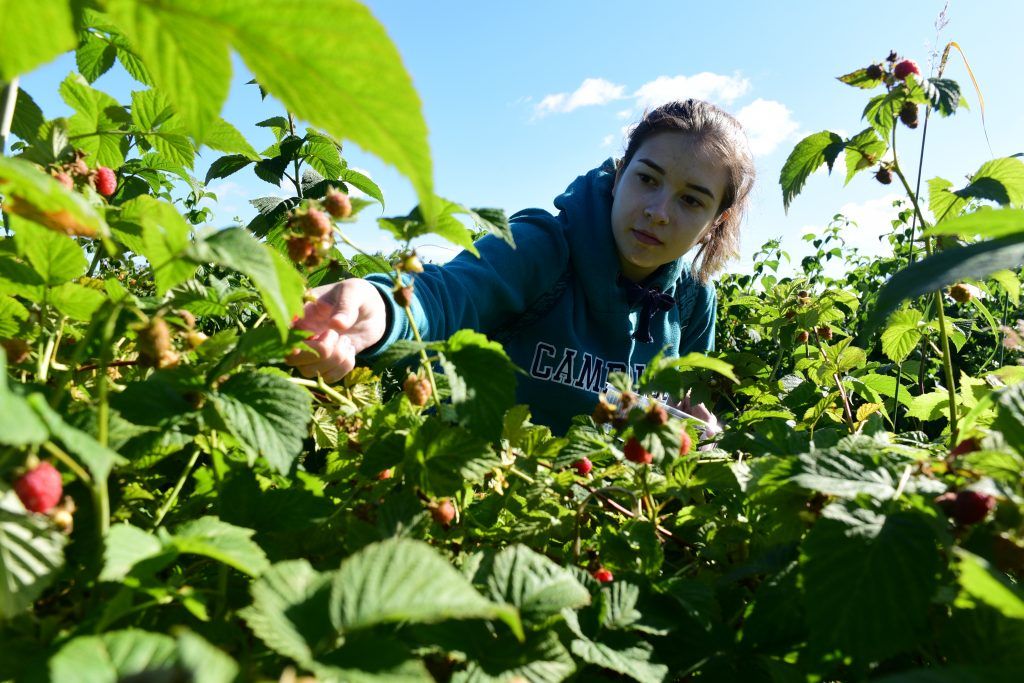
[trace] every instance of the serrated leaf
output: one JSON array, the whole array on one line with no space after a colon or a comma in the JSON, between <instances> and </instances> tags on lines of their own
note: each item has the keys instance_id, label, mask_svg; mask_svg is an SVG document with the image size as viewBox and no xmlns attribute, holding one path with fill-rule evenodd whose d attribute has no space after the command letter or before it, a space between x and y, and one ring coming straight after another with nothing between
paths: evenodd
<instances>
[{"instance_id":1,"label":"serrated leaf","mask_svg":"<svg viewBox=\"0 0 1024 683\"><path fill-rule=\"evenodd\" d=\"M11 132L20 139L33 145L40 141L39 136L40 129L44 124L44 117L41 109L31 96L23 89L19 87L11 127Z\"/></svg>"},{"instance_id":2,"label":"serrated leaf","mask_svg":"<svg viewBox=\"0 0 1024 683\"><path fill-rule=\"evenodd\" d=\"M0 23L3 27L4 48L0 53L0 83L7 83L75 47L77 39L73 24L72 4L63 0L41 0L29 3L18 0L0 0Z\"/></svg>"},{"instance_id":3,"label":"serrated leaf","mask_svg":"<svg viewBox=\"0 0 1024 683\"><path fill-rule=\"evenodd\" d=\"M998 408L994 427L1002 432L1007 441L1020 452L1024 454L1024 383L1018 383L999 390L997 400Z\"/></svg>"},{"instance_id":4,"label":"serrated leaf","mask_svg":"<svg viewBox=\"0 0 1024 683\"><path fill-rule=\"evenodd\" d=\"M313 651L303 634L325 633L330 628L326 608L321 615L308 610L298 611L291 608L309 599L330 582L330 575L317 573L306 560L292 560L275 564L251 585L252 604L238 613L249 627L269 648L300 663L310 662Z\"/></svg>"},{"instance_id":5,"label":"serrated leaf","mask_svg":"<svg viewBox=\"0 0 1024 683\"><path fill-rule=\"evenodd\" d=\"M229 154L239 154L251 160L256 160L260 158L258 153L235 126L221 118L217 118L207 132L203 143L210 148Z\"/></svg>"},{"instance_id":6,"label":"serrated leaf","mask_svg":"<svg viewBox=\"0 0 1024 683\"><path fill-rule=\"evenodd\" d=\"M407 539L392 539L370 545L345 560L333 576L330 600L331 621L341 634L382 624L399 622L418 623L433 623L449 619L500 618L522 637L522 632L518 615L513 608L492 602L480 595L467 579L435 550L425 543Z\"/></svg>"},{"instance_id":7,"label":"serrated leaf","mask_svg":"<svg viewBox=\"0 0 1024 683\"><path fill-rule=\"evenodd\" d=\"M865 494L880 500L889 500L895 492L896 483L889 471L853 454L847 454L838 449L834 448L800 455L798 459L798 469L792 478L793 482L805 489L837 497L852 498Z\"/></svg>"},{"instance_id":8,"label":"serrated leaf","mask_svg":"<svg viewBox=\"0 0 1024 683\"><path fill-rule=\"evenodd\" d=\"M967 204L967 200L950 190L953 182L937 177L928 181L929 193L929 209L932 213L937 223L956 218ZM936 229L934 227L927 230Z\"/></svg>"},{"instance_id":9,"label":"serrated leaf","mask_svg":"<svg viewBox=\"0 0 1024 683\"><path fill-rule=\"evenodd\" d=\"M466 484L480 484L490 470L502 464L488 442L459 427L449 425L436 418L428 418L420 428L409 434L406 444L405 467L405 476L430 496L451 496L464 488Z\"/></svg>"},{"instance_id":10,"label":"serrated leaf","mask_svg":"<svg viewBox=\"0 0 1024 683\"><path fill-rule=\"evenodd\" d=\"M382 192L375 182L371 179L363 174L350 168L345 168L340 172L339 179L363 192L369 196L377 200L383 209L385 204Z\"/></svg>"},{"instance_id":11,"label":"serrated leaf","mask_svg":"<svg viewBox=\"0 0 1024 683\"><path fill-rule=\"evenodd\" d=\"M74 146L87 153L90 166L97 164L117 169L124 163L128 148L128 137L122 132L131 119L129 113L110 95L92 88L80 74L71 74L60 84L60 96L76 113L67 120L67 134L74 142Z\"/></svg>"},{"instance_id":12,"label":"serrated leaf","mask_svg":"<svg viewBox=\"0 0 1024 683\"><path fill-rule=\"evenodd\" d=\"M900 362L910 354L920 341L922 336L923 316L921 312L911 309L894 313L889 319L885 330L881 336L882 350L891 361Z\"/></svg>"},{"instance_id":13,"label":"serrated leaf","mask_svg":"<svg viewBox=\"0 0 1024 683\"><path fill-rule=\"evenodd\" d=\"M80 636L67 642L48 662L50 680L72 683L113 683L146 672L165 671L171 669L176 663L175 640L166 635L133 629L111 632L100 635Z\"/></svg>"},{"instance_id":14,"label":"serrated leaf","mask_svg":"<svg viewBox=\"0 0 1024 683\"><path fill-rule=\"evenodd\" d=\"M306 437L311 408L311 399L308 392L278 375L249 371L245 371L232 376L210 396L216 410L253 463L257 457L263 457L271 468L283 474L288 473L302 449L302 441Z\"/></svg>"},{"instance_id":15,"label":"serrated leaf","mask_svg":"<svg viewBox=\"0 0 1024 683\"><path fill-rule=\"evenodd\" d=\"M105 540L103 554L104 564L98 578L101 581L121 581L129 574L134 566L142 561L160 554L164 548L163 544L156 536L129 524L113 524Z\"/></svg>"},{"instance_id":16,"label":"serrated leaf","mask_svg":"<svg viewBox=\"0 0 1024 683\"><path fill-rule=\"evenodd\" d=\"M490 441L500 439L505 412L514 405L515 369L500 344L489 340L482 334L471 330L460 330L451 336L443 348L442 365L450 382L452 403L456 409L461 424L467 427L473 434Z\"/></svg>"},{"instance_id":17,"label":"serrated leaf","mask_svg":"<svg viewBox=\"0 0 1024 683\"><path fill-rule=\"evenodd\" d=\"M486 583L489 594L496 601L506 602L516 606L526 621L541 622L565 608L576 609L590 604L591 597L589 592L572 573L526 546L517 544L501 551L495 556Z\"/></svg>"},{"instance_id":18,"label":"serrated leaf","mask_svg":"<svg viewBox=\"0 0 1024 683\"><path fill-rule=\"evenodd\" d=\"M926 421L938 419L948 410L949 400L949 393L943 390L934 390L932 392L913 397L907 412L907 416Z\"/></svg>"},{"instance_id":19,"label":"serrated leaf","mask_svg":"<svg viewBox=\"0 0 1024 683\"><path fill-rule=\"evenodd\" d=\"M42 421L33 411L25 399L9 390L8 385L7 357L4 349L0 346L0 444L5 444L11 446L21 446L36 445L46 441L49 436L48 430Z\"/></svg>"},{"instance_id":20,"label":"serrated leaf","mask_svg":"<svg viewBox=\"0 0 1024 683\"><path fill-rule=\"evenodd\" d=\"M141 236L141 240L129 238L126 242L130 248L136 249L150 261L157 292L161 295L192 277L198 268L191 256L192 249L191 228L174 206L165 201L149 196L139 196L122 204L120 239L126 237L124 224L139 226L135 234Z\"/></svg>"},{"instance_id":21,"label":"serrated leaf","mask_svg":"<svg viewBox=\"0 0 1024 683\"><path fill-rule=\"evenodd\" d=\"M739 383L731 364L721 359L713 358L701 353L692 352L678 358L668 358L659 353L647 366L639 380L637 391L643 394L667 393L679 399L685 393L689 379L683 372L689 369L695 368L711 370L735 383Z\"/></svg>"},{"instance_id":22,"label":"serrated leaf","mask_svg":"<svg viewBox=\"0 0 1024 683\"><path fill-rule=\"evenodd\" d=\"M176 647L180 664L190 672L194 683L233 683L237 678L239 671L239 666L231 657L196 634L189 631L184 631L177 634Z\"/></svg>"},{"instance_id":23,"label":"serrated leaf","mask_svg":"<svg viewBox=\"0 0 1024 683\"><path fill-rule=\"evenodd\" d=\"M0 620L9 619L25 611L52 581L64 563L63 550L66 539L45 516L26 512L13 491L0 494Z\"/></svg>"},{"instance_id":24,"label":"serrated leaf","mask_svg":"<svg viewBox=\"0 0 1024 683\"><path fill-rule=\"evenodd\" d=\"M119 454L102 444L89 434L70 425L50 406L42 394L36 393L27 397L27 402L43 422L53 437L63 443L67 451L81 460L94 478L98 480L106 479L113 467L126 462Z\"/></svg>"},{"instance_id":25,"label":"serrated leaf","mask_svg":"<svg viewBox=\"0 0 1024 683\"><path fill-rule=\"evenodd\" d=\"M177 528L172 536L164 541L165 545L172 547L180 553L186 553L202 555L226 564L250 576L258 577L269 567L269 563L261 547L252 540L254 530L236 526L212 516L205 516L189 522Z\"/></svg>"},{"instance_id":26,"label":"serrated leaf","mask_svg":"<svg viewBox=\"0 0 1024 683\"><path fill-rule=\"evenodd\" d=\"M81 321L89 321L106 300L104 294L88 287L75 283L67 282L50 290L48 296L49 302L59 311L70 318Z\"/></svg>"},{"instance_id":27,"label":"serrated leaf","mask_svg":"<svg viewBox=\"0 0 1024 683\"><path fill-rule=\"evenodd\" d=\"M857 658L880 660L910 648L927 633L929 605L937 586L939 556L930 524L916 513L899 513L883 516L865 509L851 509L831 504L813 527L802 545L800 563L805 594L804 601L812 645L827 651L838 649Z\"/></svg>"},{"instance_id":28,"label":"serrated leaf","mask_svg":"<svg viewBox=\"0 0 1024 683\"><path fill-rule=\"evenodd\" d=\"M891 278L879 293L874 306L861 332L861 339L867 340L871 334L901 302L967 279L983 279L993 272L1009 268L1018 268L1024 261L1024 233L938 252L905 268ZM944 227L967 218L962 217L938 224ZM1020 218L1001 216L1019 226ZM989 213L993 215L1015 210L1002 209Z\"/></svg>"},{"instance_id":29,"label":"serrated leaf","mask_svg":"<svg viewBox=\"0 0 1024 683\"><path fill-rule=\"evenodd\" d=\"M204 182L208 184L213 180L219 178L225 178L231 175L253 163L252 159L242 154L230 154L217 159L210 165Z\"/></svg>"},{"instance_id":30,"label":"serrated leaf","mask_svg":"<svg viewBox=\"0 0 1024 683\"><path fill-rule=\"evenodd\" d=\"M973 198L993 201L1002 206L1020 207L1024 202L1024 162L1013 156L986 161L972 177L970 184L954 194L965 199Z\"/></svg>"},{"instance_id":31,"label":"serrated leaf","mask_svg":"<svg viewBox=\"0 0 1024 683\"><path fill-rule=\"evenodd\" d=\"M4 211L65 234L92 237L106 233L107 227L104 221L82 195L69 191L57 181L26 161L0 156L0 191L4 196Z\"/></svg>"},{"instance_id":32,"label":"serrated leaf","mask_svg":"<svg viewBox=\"0 0 1024 683\"><path fill-rule=\"evenodd\" d=\"M932 78L925 78L919 84L928 101L939 114L944 117L955 113L962 99L960 87L956 81L950 79Z\"/></svg>"},{"instance_id":33,"label":"serrated leaf","mask_svg":"<svg viewBox=\"0 0 1024 683\"><path fill-rule=\"evenodd\" d=\"M989 238L999 238L1024 234L1024 210L1012 208L991 209L983 208L977 211L954 218L929 227L922 234L926 236L935 235L953 235L966 238L974 237Z\"/></svg>"},{"instance_id":34,"label":"serrated leaf","mask_svg":"<svg viewBox=\"0 0 1024 683\"><path fill-rule=\"evenodd\" d=\"M787 159L781 171L779 180L783 194L784 209L788 211L788 207L803 187L808 177L824 163L831 172L835 160L844 146L842 138L838 135L829 131L822 131L806 137L797 144Z\"/></svg>"},{"instance_id":35,"label":"serrated leaf","mask_svg":"<svg viewBox=\"0 0 1024 683\"><path fill-rule=\"evenodd\" d=\"M205 242L211 249L217 263L241 272L250 278L260 293L268 316L273 320L282 338L286 338L293 317L301 312L304 283L301 276L284 256L269 246L258 242L244 230L239 228L230 228L219 232L207 238Z\"/></svg>"},{"instance_id":36,"label":"serrated leaf","mask_svg":"<svg viewBox=\"0 0 1024 683\"><path fill-rule=\"evenodd\" d=\"M28 319L29 313L27 309L18 300L11 296L0 294L0 339L11 339L16 337L21 329L22 323ZM0 279L0 291L3 291L3 283Z\"/></svg>"},{"instance_id":37,"label":"serrated leaf","mask_svg":"<svg viewBox=\"0 0 1024 683\"><path fill-rule=\"evenodd\" d=\"M79 71L90 84L96 80L113 66L117 51L115 46L95 33L89 32L82 41L75 52L76 65Z\"/></svg>"},{"instance_id":38,"label":"serrated leaf","mask_svg":"<svg viewBox=\"0 0 1024 683\"><path fill-rule=\"evenodd\" d=\"M862 89L870 89L876 87L882 83L882 79L869 77L867 73L867 67L837 77L841 82Z\"/></svg>"},{"instance_id":39,"label":"serrated leaf","mask_svg":"<svg viewBox=\"0 0 1024 683\"><path fill-rule=\"evenodd\" d=\"M847 173L845 183L848 184L855 174L862 170L873 166L879 162L888 148L887 143L881 139L874 128L867 128L845 142L845 157Z\"/></svg>"},{"instance_id":40,"label":"serrated leaf","mask_svg":"<svg viewBox=\"0 0 1024 683\"><path fill-rule=\"evenodd\" d=\"M976 602L985 604L997 610L1007 618L1024 620L1024 594L986 560L962 548L954 548L957 561L958 581L963 593L957 600L957 605L963 607L973 607Z\"/></svg>"}]
</instances>

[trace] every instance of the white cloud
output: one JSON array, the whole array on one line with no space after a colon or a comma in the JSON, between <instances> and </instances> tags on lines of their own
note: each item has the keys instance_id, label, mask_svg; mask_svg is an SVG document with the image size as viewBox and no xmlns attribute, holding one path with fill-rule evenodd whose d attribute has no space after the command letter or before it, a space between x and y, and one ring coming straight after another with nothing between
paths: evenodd
<instances>
[{"instance_id":1,"label":"white cloud","mask_svg":"<svg viewBox=\"0 0 1024 683\"><path fill-rule=\"evenodd\" d=\"M587 78L573 93L558 93L545 96L535 107L535 116L540 117L552 113L563 113L570 112L580 107L602 105L623 97L624 87L601 78Z\"/></svg>"},{"instance_id":2,"label":"white cloud","mask_svg":"<svg viewBox=\"0 0 1024 683\"><path fill-rule=\"evenodd\" d=\"M633 111L632 109L625 109L620 111L615 115L619 118L624 119L628 118L632 115Z\"/></svg>"},{"instance_id":3,"label":"white cloud","mask_svg":"<svg viewBox=\"0 0 1024 683\"><path fill-rule=\"evenodd\" d=\"M602 140L601 147L609 147L614 143L615 139L615 135L606 135Z\"/></svg>"},{"instance_id":4,"label":"white cloud","mask_svg":"<svg viewBox=\"0 0 1024 683\"><path fill-rule=\"evenodd\" d=\"M850 202L839 207L837 213L844 216L856 225L851 225L843 229L840 233L849 247L855 247L864 255L873 256L892 252L888 243L878 238L892 232L892 220L897 216L897 209L893 207L893 202L904 197L898 193L889 193L881 197L860 203Z\"/></svg>"},{"instance_id":5,"label":"white cloud","mask_svg":"<svg viewBox=\"0 0 1024 683\"><path fill-rule=\"evenodd\" d=\"M771 153L782 143L793 138L800 125L793 120L791 111L780 102L759 98L744 107L735 115L746 131L750 144L752 153L756 156L763 156Z\"/></svg>"},{"instance_id":6,"label":"white cloud","mask_svg":"<svg viewBox=\"0 0 1024 683\"><path fill-rule=\"evenodd\" d=\"M659 77L639 87L634 94L640 108L654 108L670 101L691 98L703 99L720 104L731 104L750 89L750 81L737 75L729 76L707 72L702 72L691 76Z\"/></svg>"}]
</instances>

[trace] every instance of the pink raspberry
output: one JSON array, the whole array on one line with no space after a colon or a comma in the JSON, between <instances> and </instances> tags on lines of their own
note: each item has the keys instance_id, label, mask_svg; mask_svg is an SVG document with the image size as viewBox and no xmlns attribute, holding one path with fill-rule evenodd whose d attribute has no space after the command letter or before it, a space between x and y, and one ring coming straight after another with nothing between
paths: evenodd
<instances>
[{"instance_id":1,"label":"pink raspberry","mask_svg":"<svg viewBox=\"0 0 1024 683\"><path fill-rule=\"evenodd\" d=\"M33 512L45 513L55 506L60 500L63 492L61 474L48 462L44 461L37 466L20 477L15 483L15 491L26 508Z\"/></svg>"},{"instance_id":2,"label":"pink raspberry","mask_svg":"<svg viewBox=\"0 0 1024 683\"><path fill-rule=\"evenodd\" d=\"M592 471L592 462L586 457L582 457L574 462L572 466L580 476L586 476Z\"/></svg>"},{"instance_id":3,"label":"pink raspberry","mask_svg":"<svg viewBox=\"0 0 1024 683\"><path fill-rule=\"evenodd\" d=\"M894 66L893 71L894 77L900 80L904 80L911 74L918 76L920 76L920 72L918 66L913 60L906 59L899 62Z\"/></svg>"},{"instance_id":4,"label":"pink raspberry","mask_svg":"<svg viewBox=\"0 0 1024 683\"><path fill-rule=\"evenodd\" d=\"M687 431L684 429L681 433L679 455L682 456L689 454L692 448L692 439Z\"/></svg>"},{"instance_id":5,"label":"pink raspberry","mask_svg":"<svg viewBox=\"0 0 1024 683\"><path fill-rule=\"evenodd\" d=\"M331 216L338 219L347 218L352 212L352 208L350 199L348 195L330 187L322 203L324 207Z\"/></svg>"},{"instance_id":6,"label":"pink raspberry","mask_svg":"<svg viewBox=\"0 0 1024 683\"><path fill-rule=\"evenodd\" d=\"M97 168L95 178L95 187L98 193L105 197L109 197L115 193L117 186L117 179L114 171L107 167L101 166Z\"/></svg>"},{"instance_id":7,"label":"pink raspberry","mask_svg":"<svg viewBox=\"0 0 1024 683\"><path fill-rule=\"evenodd\" d=\"M74 187L74 183L70 175L64 172L59 172L54 176L57 181L67 189L71 191Z\"/></svg>"},{"instance_id":8,"label":"pink raspberry","mask_svg":"<svg viewBox=\"0 0 1024 683\"><path fill-rule=\"evenodd\" d=\"M613 581L614 577L612 573L608 569L601 567L592 572L592 576L598 581L602 583L608 583Z\"/></svg>"},{"instance_id":9,"label":"pink raspberry","mask_svg":"<svg viewBox=\"0 0 1024 683\"><path fill-rule=\"evenodd\" d=\"M646 450L638 440L634 437L630 437L626 442L624 448L624 455L626 459L639 464L649 464L653 462L653 454Z\"/></svg>"}]
</instances>

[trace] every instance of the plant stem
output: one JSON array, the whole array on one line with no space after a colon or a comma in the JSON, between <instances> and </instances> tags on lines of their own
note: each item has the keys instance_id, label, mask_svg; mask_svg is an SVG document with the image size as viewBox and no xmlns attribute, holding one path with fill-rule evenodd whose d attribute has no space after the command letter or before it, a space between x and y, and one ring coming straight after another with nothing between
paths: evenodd
<instances>
[{"instance_id":1,"label":"plant stem","mask_svg":"<svg viewBox=\"0 0 1024 683\"><path fill-rule=\"evenodd\" d=\"M51 441L47 441L42 444L45 450L64 464L70 469L86 484L92 484L92 477L65 451Z\"/></svg>"},{"instance_id":2,"label":"plant stem","mask_svg":"<svg viewBox=\"0 0 1024 683\"><path fill-rule=\"evenodd\" d=\"M293 160L294 166L294 175L293 182L295 186L297 195L300 199L303 198L303 193L301 185L301 177L299 172L300 168L300 162L298 158ZM295 135L294 115L289 111L287 111L290 133L294 138Z\"/></svg>"},{"instance_id":3,"label":"plant stem","mask_svg":"<svg viewBox=\"0 0 1024 683\"><path fill-rule=\"evenodd\" d=\"M179 477L174 488L158 512L153 527L154 530L160 526L165 516L176 500L189 474L196 463L201 452L199 448L195 447L191 456L186 466Z\"/></svg>"}]
</instances>

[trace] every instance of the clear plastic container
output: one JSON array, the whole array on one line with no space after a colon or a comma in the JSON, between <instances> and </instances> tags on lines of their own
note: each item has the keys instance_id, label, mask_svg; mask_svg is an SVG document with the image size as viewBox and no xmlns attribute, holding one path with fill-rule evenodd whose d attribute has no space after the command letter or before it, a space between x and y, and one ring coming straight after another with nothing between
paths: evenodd
<instances>
[{"instance_id":1,"label":"clear plastic container","mask_svg":"<svg viewBox=\"0 0 1024 683\"><path fill-rule=\"evenodd\" d=\"M658 399L643 395L638 395L638 406L646 410L653 402L659 403L665 410L668 414L681 419L687 419L692 420L700 425L708 426L707 422L676 407L670 406ZM610 384L605 383L604 394L608 403L618 407L621 399L621 392Z\"/></svg>"}]
</instances>

